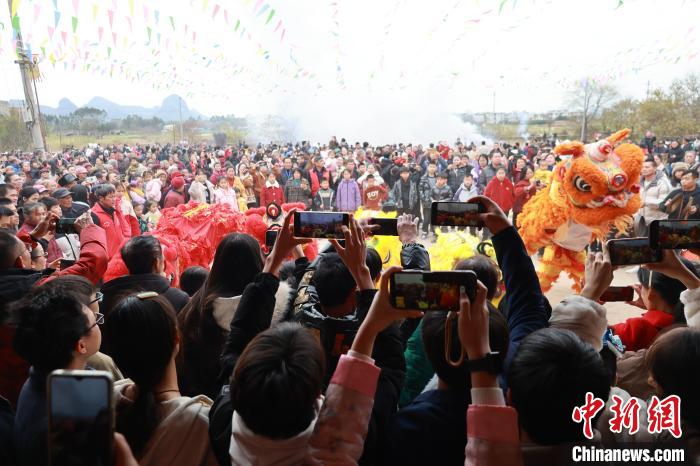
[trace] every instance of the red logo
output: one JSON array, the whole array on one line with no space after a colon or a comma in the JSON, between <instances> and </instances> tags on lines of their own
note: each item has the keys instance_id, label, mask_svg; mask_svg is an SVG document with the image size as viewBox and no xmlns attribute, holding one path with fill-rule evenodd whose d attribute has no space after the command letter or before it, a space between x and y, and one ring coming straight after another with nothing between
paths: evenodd
<instances>
[{"instance_id":1,"label":"red logo","mask_svg":"<svg viewBox=\"0 0 700 466\"><path fill-rule=\"evenodd\" d=\"M579 423L583 422L583 432L585 437L592 440L594 437L592 425L592 420L603 408L606 404L600 399L595 397L591 392L586 392L586 403L580 407L575 407L572 413L572 417L573 421Z\"/></svg>"}]
</instances>

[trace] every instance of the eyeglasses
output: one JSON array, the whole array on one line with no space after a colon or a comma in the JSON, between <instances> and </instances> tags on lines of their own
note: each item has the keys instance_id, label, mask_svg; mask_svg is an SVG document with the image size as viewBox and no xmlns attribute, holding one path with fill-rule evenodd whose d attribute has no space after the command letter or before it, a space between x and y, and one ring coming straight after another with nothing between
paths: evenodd
<instances>
[{"instance_id":1,"label":"eyeglasses","mask_svg":"<svg viewBox=\"0 0 700 466\"><path fill-rule=\"evenodd\" d=\"M103 301L103 293L99 292L96 292L95 295L95 299L94 299L88 304L99 303ZM101 316L102 316L102 314L98 314Z\"/></svg>"},{"instance_id":2,"label":"eyeglasses","mask_svg":"<svg viewBox=\"0 0 700 466\"><path fill-rule=\"evenodd\" d=\"M89 333L95 326L100 325L104 323L104 314L98 312L96 313L95 314L95 323L89 327L88 328L86 332L87 333Z\"/></svg>"}]
</instances>

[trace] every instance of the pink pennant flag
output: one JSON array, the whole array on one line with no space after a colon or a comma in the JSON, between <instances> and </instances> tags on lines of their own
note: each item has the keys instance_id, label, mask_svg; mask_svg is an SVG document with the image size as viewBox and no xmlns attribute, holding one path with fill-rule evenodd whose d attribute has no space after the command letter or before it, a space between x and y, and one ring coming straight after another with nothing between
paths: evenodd
<instances>
[{"instance_id":1,"label":"pink pennant flag","mask_svg":"<svg viewBox=\"0 0 700 466\"><path fill-rule=\"evenodd\" d=\"M67 36L67 32L65 31L61 31L61 35L64 45L66 45Z\"/></svg>"},{"instance_id":2,"label":"pink pennant flag","mask_svg":"<svg viewBox=\"0 0 700 466\"><path fill-rule=\"evenodd\" d=\"M277 25L275 29L274 28L274 33L276 33L278 31L282 24L282 21L280 20Z\"/></svg>"},{"instance_id":3,"label":"pink pennant flag","mask_svg":"<svg viewBox=\"0 0 700 466\"><path fill-rule=\"evenodd\" d=\"M108 16L110 27L110 29L113 29L114 11L115 10L108 10Z\"/></svg>"},{"instance_id":4,"label":"pink pennant flag","mask_svg":"<svg viewBox=\"0 0 700 466\"><path fill-rule=\"evenodd\" d=\"M149 11L148 6L144 5L143 6L143 7L144 18L147 22L149 14L148 16Z\"/></svg>"},{"instance_id":5,"label":"pink pennant flag","mask_svg":"<svg viewBox=\"0 0 700 466\"><path fill-rule=\"evenodd\" d=\"M213 11L212 18L215 18L218 13L220 9L220 5L219 4L215 4Z\"/></svg>"},{"instance_id":6,"label":"pink pennant flag","mask_svg":"<svg viewBox=\"0 0 700 466\"><path fill-rule=\"evenodd\" d=\"M104 31L104 27L100 26L99 28L98 26L98 37L100 43L102 40L103 33Z\"/></svg>"},{"instance_id":7,"label":"pink pennant flag","mask_svg":"<svg viewBox=\"0 0 700 466\"><path fill-rule=\"evenodd\" d=\"M283 29L280 40L280 42L282 42L284 38L286 32L286 28L284 29Z\"/></svg>"},{"instance_id":8,"label":"pink pennant flag","mask_svg":"<svg viewBox=\"0 0 700 466\"><path fill-rule=\"evenodd\" d=\"M184 29L185 35L189 34L188 33L188 26L186 23Z\"/></svg>"},{"instance_id":9,"label":"pink pennant flag","mask_svg":"<svg viewBox=\"0 0 700 466\"><path fill-rule=\"evenodd\" d=\"M49 26L47 29L48 29L48 33L51 40L53 39L53 36L55 32L55 30L54 28Z\"/></svg>"},{"instance_id":10,"label":"pink pennant flag","mask_svg":"<svg viewBox=\"0 0 700 466\"><path fill-rule=\"evenodd\" d=\"M129 28L131 32L133 32L132 21L131 17L126 16L125 18L129 25Z\"/></svg>"},{"instance_id":11,"label":"pink pennant flag","mask_svg":"<svg viewBox=\"0 0 700 466\"><path fill-rule=\"evenodd\" d=\"M196 40L196 33L197 35L196 31L193 31L192 34L192 39L194 43Z\"/></svg>"},{"instance_id":12,"label":"pink pennant flag","mask_svg":"<svg viewBox=\"0 0 700 466\"><path fill-rule=\"evenodd\" d=\"M72 2L75 14L77 15L79 4L79 0L72 0Z\"/></svg>"},{"instance_id":13,"label":"pink pennant flag","mask_svg":"<svg viewBox=\"0 0 700 466\"><path fill-rule=\"evenodd\" d=\"M254 7L253 11L255 12L256 11L260 8L264 0L258 0Z\"/></svg>"},{"instance_id":14,"label":"pink pennant flag","mask_svg":"<svg viewBox=\"0 0 700 466\"><path fill-rule=\"evenodd\" d=\"M116 42L117 34L116 32L112 32L113 44L116 48Z\"/></svg>"},{"instance_id":15,"label":"pink pennant flag","mask_svg":"<svg viewBox=\"0 0 700 466\"><path fill-rule=\"evenodd\" d=\"M36 22L40 12L41 8L41 4L37 4L34 4L34 22Z\"/></svg>"}]
</instances>

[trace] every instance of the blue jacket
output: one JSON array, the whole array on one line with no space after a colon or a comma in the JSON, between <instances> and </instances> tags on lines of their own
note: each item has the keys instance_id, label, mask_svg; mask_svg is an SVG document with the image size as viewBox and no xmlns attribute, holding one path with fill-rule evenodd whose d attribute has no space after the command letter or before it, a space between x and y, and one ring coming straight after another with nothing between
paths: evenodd
<instances>
[{"instance_id":1,"label":"blue jacket","mask_svg":"<svg viewBox=\"0 0 700 466\"><path fill-rule=\"evenodd\" d=\"M515 228L511 226L492 237L492 241L507 292L506 297L509 311L507 318L510 342L508 353L505 361L503 374L505 375L522 339L534 331L547 327L551 311L549 303L543 294L531 259L527 253L524 243Z\"/></svg>"},{"instance_id":2,"label":"blue jacket","mask_svg":"<svg viewBox=\"0 0 700 466\"><path fill-rule=\"evenodd\" d=\"M29 377L21 390L17 406L14 427L14 441L18 464L31 466L48 464L48 447L47 443L48 425L46 382L47 374L31 368Z\"/></svg>"},{"instance_id":3,"label":"blue jacket","mask_svg":"<svg viewBox=\"0 0 700 466\"><path fill-rule=\"evenodd\" d=\"M460 390L429 390L416 397L411 404L402 409L392 417L387 427L382 464L392 464L405 466L420 465L463 466L465 460L464 449L467 426L465 413L470 402L469 392Z\"/></svg>"}]
</instances>

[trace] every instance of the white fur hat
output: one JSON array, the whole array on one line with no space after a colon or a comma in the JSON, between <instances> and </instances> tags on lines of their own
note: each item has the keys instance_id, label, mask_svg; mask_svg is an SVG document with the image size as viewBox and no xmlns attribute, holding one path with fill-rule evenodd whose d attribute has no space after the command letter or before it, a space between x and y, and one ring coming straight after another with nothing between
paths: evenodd
<instances>
[{"instance_id":1,"label":"white fur hat","mask_svg":"<svg viewBox=\"0 0 700 466\"><path fill-rule=\"evenodd\" d=\"M566 298L553 309L549 321L550 327L569 330L573 332L577 335L584 341L590 344L599 352L602 348L602 338L607 328L607 322L606 311L604 307L596 302L578 295L574 295Z\"/></svg>"}]
</instances>

